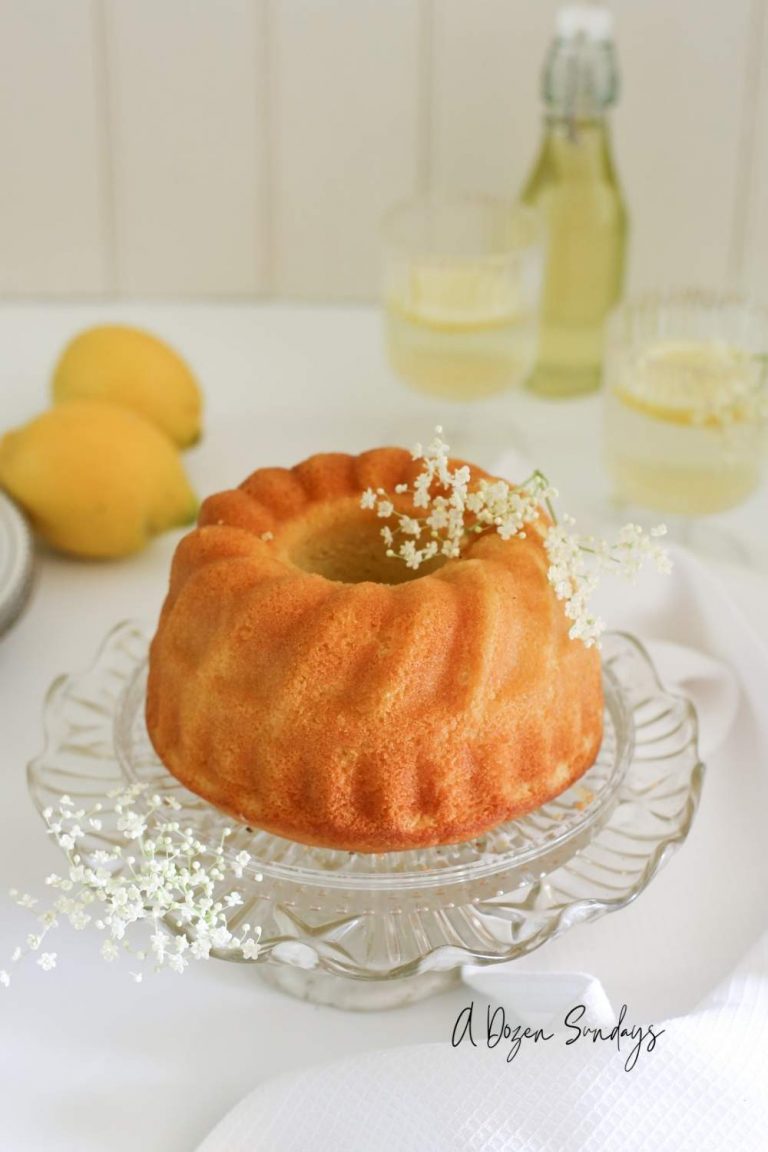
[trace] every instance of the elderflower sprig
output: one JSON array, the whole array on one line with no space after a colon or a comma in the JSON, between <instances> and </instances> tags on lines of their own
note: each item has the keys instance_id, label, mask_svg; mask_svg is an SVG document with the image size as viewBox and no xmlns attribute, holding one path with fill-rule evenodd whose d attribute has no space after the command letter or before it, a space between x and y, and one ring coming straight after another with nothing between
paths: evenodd
<instances>
[{"instance_id":1,"label":"elderflower sprig","mask_svg":"<svg viewBox=\"0 0 768 1152\"><path fill-rule=\"evenodd\" d=\"M564 601L564 612L572 623L568 636L583 641L587 647L599 642L599 637L605 629L605 622L590 610L590 598L595 591L602 575L615 575L631 581L635 580L646 562L652 563L661 574L668 574L671 570L671 559L659 540L666 534L666 527L661 524L646 534L640 526L630 523L621 528L615 541L611 542L576 533L574 519L566 514L547 530L544 542L549 561L548 578L559 600Z\"/></svg>"},{"instance_id":2,"label":"elderflower sprig","mask_svg":"<svg viewBox=\"0 0 768 1152\"><path fill-rule=\"evenodd\" d=\"M503 539L525 535L524 527L539 517L541 504L555 498L557 494L542 474L537 471L521 485L512 486L502 481L481 480L470 489L471 473L467 465L450 468L448 444L442 439L442 428L438 425L433 439L426 449L417 443L412 452L413 460L423 460L423 470L415 477L412 492L406 483L395 486L395 495L411 495L414 509L426 509L426 515L420 517L400 512L383 489L367 489L361 497L361 508L375 510L378 517L397 521L395 528L385 525L381 531L389 556L401 558L412 570L439 555L449 558L458 558L470 535L494 528ZM444 491L434 491L435 486Z\"/></svg>"},{"instance_id":3,"label":"elderflower sprig","mask_svg":"<svg viewBox=\"0 0 768 1152\"><path fill-rule=\"evenodd\" d=\"M189 828L182 828L175 816L180 806L172 798L146 794L146 786L138 784L109 794L118 818L117 825L128 845L86 852L82 844L89 832L101 831L103 804L78 809L68 795L61 798L58 809L48 808L42 812L50 833L69 858L67 875L51 874L45 883L58 894L49 908L37 912L38 899L12 889L10 894L19 906L35 911L38 926L12 954L11 965L33 952L41 969L48 972L57 966L57 952L40 950L48 936L63 920L79 931L90 926L105 937L101 945L102 958L114 962L123 951L139 962L139 970L130 972L134 981L141 982L145 965L182 974L192 959L207 959L214 949L231 949L252 960L259 953L260 928L244 923L236 933L228 927L228 912L243 903L242 894L228 885L229 876L241 879L252 858L246 850L229 859L224 844L233 831L225 827L217 844L202 843ZM147 940L138 947L131 938L134 928L143 922ZM10 973L0 969L0 985L10 986Z\"/></svg>"},{"instance_id":4,"label":"elderflower sprig","mask_svg":"<svg viewBox=\"0 0 768 1152\"><path fill-rule=\"evenodd\" d=\"M549 563L548 578L571 623L568 636L590 646L597 644L606 624L592 612L589 603L602 575L611 574L634 580L645 563L651 561L662 574L671 570L671 560L659 540L667 533L663 524L647 533L635 523L623 526L614 543L577 533L572 516L557 516L554 505L558 492L538 470L520 485L483 478L473 483L468 466L450 467L449 448L439 425L429 446L415 445L411 456L424 464L411 485L397 484L392 498L383 488L365 490L360 507L374 511L379 518L395 522L381 528L387 556L399 558L414 571L434 557L458 558L474 534L495 530L502 539L525 538L527 526L549 514L541 535ZM409 511L402 511L395 505L395 497L410 497ZM413 514L423 508L425 515Z\"/></svg>"}]
</instances>

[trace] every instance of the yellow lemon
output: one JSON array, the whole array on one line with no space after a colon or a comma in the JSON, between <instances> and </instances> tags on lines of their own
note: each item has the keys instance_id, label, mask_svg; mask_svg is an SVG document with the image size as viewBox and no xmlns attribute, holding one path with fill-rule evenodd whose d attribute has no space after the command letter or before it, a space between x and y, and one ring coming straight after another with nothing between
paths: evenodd
<instances>
[{"instance_id":1,"label":"yellow lemon","mask_svg":"<svg viewBox=\"0 0 768 1152\"><path fill-rule=\"evenodd\" d=\"M763 368L759 358L738 347L721 342L659 341L648 348L635 360L616 392L618 398L627 406L651 418L665 423L712 428L720 428L747 420L758 396Z\"/></svg>"},{"instance_id":2,"label":"yellow lemon","mask_svg":"<svg viewBox=\"0 0 768 1152\"><path fill-rule=\"evenodd\" d=\"M202 400L199 386L186 363L169 345L147 332L127 326L108 325L90 328L77 335L65 348L55 368L52 385L53 398L56 403L75 400L102 401L131 408L156 424L180 447L188 447L200 437Z\"/></svg>"},{"instance_id":3,"label":"yellow lemon","mask_svg":"<svg viewBox=\"0 0 768 1152\"><path fill-rule=\"evenodd\" d=\"M99 558L122 556L140 550L152 535L193 520L198 504L186 477L178 451L168 437L147 420L125 408L114 405L73 401L53 408L0 439L0 484L25 509L38 533L54 548L81 556Z\"/></svg>"},{"instance_id":4,"label":"yellow lemon","mask_svg":"<svg viewBox=\"0 0 768 1152\"><path fill-rule=\"evenodd\" d=\"M498 327L522 316L524 308L519 296L519 287L511 282L503 268L477 266L470 264L462 267L418 266L412 268L404 299L392 301L392 306L412 321L438 329L453 331L469 328L474 330Z\"/></svg>"}]
</instances>

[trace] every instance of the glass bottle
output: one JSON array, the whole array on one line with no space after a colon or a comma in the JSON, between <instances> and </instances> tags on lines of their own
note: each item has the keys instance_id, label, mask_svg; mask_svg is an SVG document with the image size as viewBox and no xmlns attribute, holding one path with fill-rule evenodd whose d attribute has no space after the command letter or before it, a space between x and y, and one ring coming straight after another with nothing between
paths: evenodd
<instances>
[{"instance_id":1,"label":"glass bottle","mask_svg":"<svg viewBox=\"0 0 768 1152\"><path fill-rule=\"evenodd\" d=\"M577 4L559 11L556 35L546 61L543 80L545 131L540 153L521 196L524 202L540 207L548 224L549 242L542 307L538 362L527 384L536 393L563 397L589 391L600 385L604 318L622 294L627 233L627 216L612 157L606 111L618 98L618 76L613 42L611 14L603 8Z\"/></svg>"}]
</instances>

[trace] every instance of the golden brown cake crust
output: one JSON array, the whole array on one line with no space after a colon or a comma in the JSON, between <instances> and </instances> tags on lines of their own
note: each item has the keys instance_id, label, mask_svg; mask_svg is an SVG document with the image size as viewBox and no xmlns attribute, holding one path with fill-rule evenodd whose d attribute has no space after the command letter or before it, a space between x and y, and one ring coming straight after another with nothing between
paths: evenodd
<instances>
[{"instance_id":1,"label":"golden brown cake crust","mask_svg":"<svg viewBox=\"0 0 768 1152\"><path fill-rule=\"evenodd\" d=\"M210 497L202 506L197 529L181 540L174 557L170 586L150 653L147 722L152 743L165 765L185 785L237 819L303 843L370 852L462 841L543 804L578 778L594 761L602 736L603 700L598 652L568 638L568 621L547 580L547 557L536 525L523 538L504 542L495 532L478 535L459 558L414 579L400 560L385 560L376 516L359 508L360 495L368 486L392 492L420 469L404 449L382 448L355 456L321 453L290 469L266 468L254 472L239 488ZM337 579L354 571L355 583Z\"/></svg>"}]
</instances>

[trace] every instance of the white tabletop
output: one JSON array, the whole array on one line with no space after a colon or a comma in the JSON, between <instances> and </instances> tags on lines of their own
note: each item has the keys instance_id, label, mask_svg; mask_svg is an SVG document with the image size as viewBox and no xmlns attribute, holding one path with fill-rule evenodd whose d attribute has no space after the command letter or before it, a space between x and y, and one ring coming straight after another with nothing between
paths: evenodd
<instances>
[{"instance_id":1,"label":"white tabletop","mask_svg":"<svg viewBox=\"0 0 768 1152\"><path fill-rule=\"evenodd\" d=\"M263 986L253 967L195 963L181 978L164 973L134 986L124 964L109 966L99 957L97 939L60 928L56 944L60 966L49 975L31 965L15 967L13 987L0 1000L0 1151L187 1152L229 1106L266 1076L327 1058L390 1045L446 1039L467 995L459 991L386 1014L348 1014L295 1001ZM256 466L293 463L316 450L354 450L427 438L435 423L457 421L457 410L410 393L393 378L383 359L378 315L373 309L234 305L28 305L0 309L0 429L20 423L45 407L52 364L66 339L82 326L106 320L143 324L176 345L197 371L206 395L205 438L186 458L191 479L201 495L235 484ZM121 618L154 619L160 608L177 533L158 539L142 554L119 562L91 565L41 552L33 596L21 620L0 643L0 886L44 894L43 879L62 863L27 795L25 765L41 749L41 708L46 689L57 674L87 667L105 633ZM508 434L569 496L569 508L594 513L607 489L599 460L599 399L549 403L514 394L488 406L496 454ZM1 898L0 965L31 928L29 915ZM732 519L744 533L766 521L765 489ZM645 1008L669 1009L653 989L645 989ZM642 995L642 979L628 975L629 984ZM634 916L632 907L612 919Z\"/></svg>"}]
</instances>

